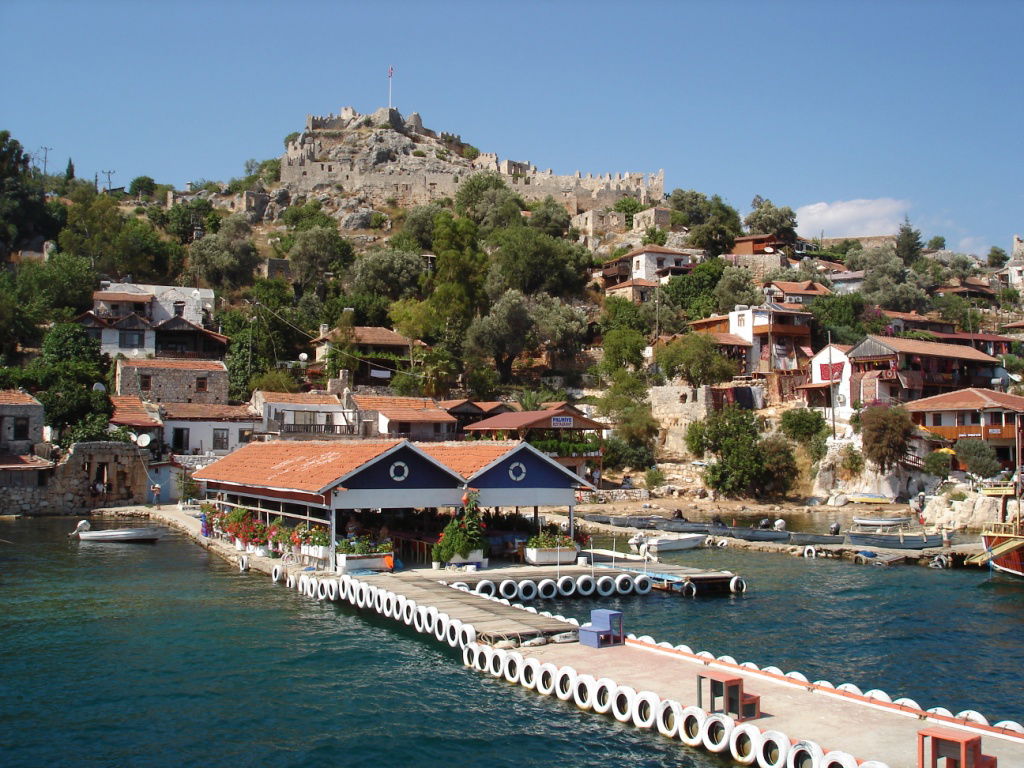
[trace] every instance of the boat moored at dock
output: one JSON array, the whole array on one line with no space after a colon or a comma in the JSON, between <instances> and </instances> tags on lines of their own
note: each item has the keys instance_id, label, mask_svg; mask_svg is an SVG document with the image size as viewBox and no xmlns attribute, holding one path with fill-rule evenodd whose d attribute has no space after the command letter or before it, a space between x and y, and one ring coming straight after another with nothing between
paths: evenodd
<instances>
[{"instance_id":1,"label":"boat moored at dock","mask_svg":"<svg viewBox=\"0 0 1024 768\"><path fill-rule=\"evenodd\" d=\"M970 560L977 564L988 563L997 571L1024 578L1024 526L1019 520L1015 522L991 524L981 533L985 551Z\"/></svg>"},{"instance_id":2,"label":"boat moored at dock","mask_svg":"<svg viewBox=\"0 0 1024 768\"><path fill-rule=\"evenodd\" d=\"M68 537L76 537L82 541L87 541L117 543L154 543L162 537L164 532L161 528L153 527L125 528L116 528L92 531L90 523L86 520L82 520Z\"/></svg>"},{"instance_id":3,"label":"boat moored at dock","mask_svg":"<svg viewBox=\"0 0 1024 768\"><path fill-rule=\"evenodd\" d=\"M945 538L943 532L931 531L915 525L910 517L892 517L890 518L854 518L853 525L846 535L847 542L855 546L865 546L894 549L904 549L917 550L942 546Z\"/></svg>"},{"instance_id":4,"label":"boat moored at dock","mask_svg":"<svg viewBox=\"0 0 1024 768\"><path fill-rule=\"evenodd\" d=\"M681 551L700 547L706 540L706 534L691 533L689 534L661 535L652 535L638 534L632 537L628 541L631 549L638 554L648 553L652 555L657 556L662 553L673 551Z\"/></svg>"}]
</instances>

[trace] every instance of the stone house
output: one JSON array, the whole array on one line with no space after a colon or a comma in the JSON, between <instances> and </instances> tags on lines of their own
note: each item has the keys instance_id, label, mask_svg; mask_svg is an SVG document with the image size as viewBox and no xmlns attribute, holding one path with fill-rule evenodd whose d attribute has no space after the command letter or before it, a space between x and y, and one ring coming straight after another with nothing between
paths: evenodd
<instances>
[{"instance_id":1,"label":"stone house","mask_svg":"<svg viewBox=\"0 0 1024 768\"><path fill-rule=\"evenodd\" d=\"M20 390L0 390L0 454L26 455L32 453L34 444L43 442L44 408L40 402L30 394Z\"/></svg>"},{"instance_id":2,"label":"stone house","mask_svg":"<svg viewBox=\"0 0 1024 768\"><path fill-rule=\"evenodd\" d=\"M703 252L698 249L677 250L651 244L642 246L626 254L605 261L602 267L601 275L605 291L625 281L638 279L666 283L672 276L686 274L693 269Z\"/></svg>"},{"instance_id":3,"label":"stone house","mask_svg":"<svg viewBox=\"0 0 1024 768\"><path fill-rule=\"evenodd\" d=\"M606 295L623 298L635 304L639 304L654 300L659 283L650 280L640 279L631 279L606 289Z\"/></svg>"},{"instance_id":4,"label":"stone house","mask_svg":"<svg viewBox=\"0 0 1024 768\"><path fill-rule=\"evenodd\" d=\"M657 206L647 209L634 214L633 221L633 231L642 233L651 228L657 228L667 232L671 229L671 208Z\"/></svg>"},{"instance_id":5,"label":"stone house","mask_svg":"<svg viewBox=\"0 0 1024 768\"><path fill-rule=\"evenodd\" d=\"M135 395L148 402L207 403L227 404L228 400L228 376L225 364L218 360L157 359L131 360L119 359L116 364L115 391L117 395Z\"/></svg>"},{"instance_id":6,"label":"stone house","mask_svg":"<svg viewBox=\"0 0 1024 768\"><path fill-rule=\"evenodd\" d=\"M779 304L800 305L808 305L818 297L832 295L831 291L823 285L809 280L794 282L776 280L766 283L762 288L766 302L774 302Z\"/></svg>"},{"instance_id":7,"label":"stone house","mask_svg":"<svg viewBox=\"0 0 1024 768\"><path fill-rule=\"evenodd\" d=\"M331 349L347 336L352 348L352 353L358 360L353 379L354 384L387 384L396 370L404 370L409 367L412 346L423 343L411 340L388 328L367 326L356 326L343 330L338 328L330 330L327 325L320 325L320 336L311 342L315 349L315 362L325 364Z\"/></svg>"},{"instance_id":8,"label":"stone house","mask_svg":"<svg viewBox=\"0 0 1024 768\"><path fill-rule=\"evenodd\" d=\"M358 421L361 425L369 422L370 428L362 430L364 434L406 438L416 440L450 440L456 433L458 419L443 409L434 401L428 398L402 397L391 397L351 394L348 399L358 412Z\"/></svg>"},{"instance_id":9,"label":"stone house","mask_svg":"<svg viewBox=\"0 0 1024 768\"><path fill-rule=\"evenodd\" d=\"M953 441L970 438L982 440L993 446L999 459L1007 466L1013 466L1018 425L1024 417L1024 397L984 388L969 388L927 397L907 404L906 409L919 427L945 440Z\"/></svg>"},{"instance_id":10,"label":"stone house","mask_svg":"<svg viewBox=\"0 0 1024 768\"><path fill-rule=\"evenodd\" d=\"M163 402L159 406L163 429L162 439L173 454L207 454L224 455L251 441L254 433L260 426L260 417L247 405L232 405L197 403Z\"/></svg>"}]
</instances>

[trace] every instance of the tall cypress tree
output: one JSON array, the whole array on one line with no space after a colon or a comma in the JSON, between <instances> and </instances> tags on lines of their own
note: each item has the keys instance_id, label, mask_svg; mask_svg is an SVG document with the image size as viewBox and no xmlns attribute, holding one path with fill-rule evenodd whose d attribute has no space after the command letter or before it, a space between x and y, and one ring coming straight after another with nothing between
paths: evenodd
<instances>
[{"instance_id":1,"label":"tall cypress tree","mask_svg":"<svg viewBox=\"0 0 1024 768\"><path fill-rule=\"evenodd\" d=\"M909 217L905 216L904 222L900 227L896 238L895 247L896 253L906 265L910 265L918 259L921 255L923 248L920 231L912 228Z\"/></svg>"},{"instance_id":2,"label":"tall cypress tree","mask_svg":"<svg viewBox=\"0 0 1024 768\"><path fill-rule=\"evenodd\" d=\"M65 181L68 182L75 178L75 170L74 165L71 158L69 157L65 173Z\"/></svg>"}]
</instances>

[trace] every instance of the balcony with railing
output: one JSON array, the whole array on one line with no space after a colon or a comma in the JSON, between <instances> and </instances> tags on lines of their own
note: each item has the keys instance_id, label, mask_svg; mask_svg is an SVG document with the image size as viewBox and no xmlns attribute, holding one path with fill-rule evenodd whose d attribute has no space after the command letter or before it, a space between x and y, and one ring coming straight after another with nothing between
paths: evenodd
<instances>
[{"instance_id":1,"label":"balcony with railing","mask_svg":"<svg viewBox=\"0 0 1024 768\"><path fill-rule=\"evenodd\" d=\"M359 433L354 425L342 424L280 424L278 431L283 435L305 435L328 436L355 436Z\"/></svg>"},{"instance_id":2,"label":"balcony with railing","mask_svg":"<svg viewBox=\"0 0 1024 768\"><path fill-rule=\"evenodd\" d=\"M765 323L767 324L754 325L752 329L755 335L771 334L777 336L804 336L809 337L811 331L810 326L785 323Z\"/></svg>"},{"instance_id":3,"label":"balcony with railing","mask_svg":"<svg viewBox=\"0 0 1024 768\"><path fill-rule=\"evenodd\" d=\"M978 425L938 426L921 425L923 429L949 440L970 439L992 440L996 439L1005 440L1015 440L1016 425Z\"/></svg>"}]
</instances>

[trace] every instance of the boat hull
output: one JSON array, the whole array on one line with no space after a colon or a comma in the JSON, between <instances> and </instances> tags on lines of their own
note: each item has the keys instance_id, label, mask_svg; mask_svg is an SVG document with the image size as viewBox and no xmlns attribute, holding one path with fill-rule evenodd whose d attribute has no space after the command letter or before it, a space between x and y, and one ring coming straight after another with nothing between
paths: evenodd
<instances>
[{"instance_id":1,"label":"boat hull","mask_svg":"<svg viewBox=\"0 0 1024 768\"><path fill-rule=\"evenodd\" d=\"M855 546L864 546L893 549L912 550L941 547L943 543L942 534L938 533L929 534L911 533L905 533L901 536L897 533L848 533L846 537L848 544Z\"/></svg>"},{"instance_id":2,"label":"boat hull","mask_svg":"<svg viewBox=\"0 0 1024 768\"><path fill-rule=\"evenodd\" d=\"M164 530L157 528L118 528L112 529L78 532L79 540L86 541L117 543L154 542L161 538Z\"/></svg>"},{"instance_id":3,"label":"boat hull","mask_svg":"<svg viewBox=\"0 0 1024 768\"><path fill-rule=\"evenodd\" d=\"M713 532L723 535L749 541L774 542L780 543L790 541L790 531L777 531L773 529L739 528L733 527L713 530Z\"/></svg>"},{"instance_id":4,"label":"boat hull","mask_svg":"<svg viewBox=\"0 0 1024 768\"><path fill-rule=\"evenodd\" d=\"M673 520L664 520L654 524L658 530L669 532L678 533L708 533L709 527L708 523Z\"/></svg>"},{"instance_id":5,"label":"boat hull","mask_svg":"<svg viewBox=\"0 0 1024 768\"><path fill-rule=\"evenodd\" d=\"M702 534L685 534L680 536L654 537L649 538L637 537L635 541L631 539L630 544L634 551L640 553L641 546L646 545L646 551L651 554L658 555L663 553L698 548L704 543L706 536Z\"/></svg>"},{"instance_id":6,"label":"boat hull","mask_svg":"<svg viewBox=\"0 0 1024 768\"><path fill-rule=\"evenodd\" d=\"M993 569L1024 579L1024 547L995 556L990 562ZM992 550L1011 541L1024 541L1024 535L1001 535L984 533L982 537L986 549Z\"/></svg>"},{"instance_id":7,"label":"boat hull","mask_svg":"<svg viewBox=\"0 0 1024 768\"><path fill-rule=\"evenodd\" d=\"M845 540L844 535L816 534L812 533L792 532L790 536L790 543L796 545L827 545L832 544L836 545L843 544Z\"/></svg>"}]
</instances>

